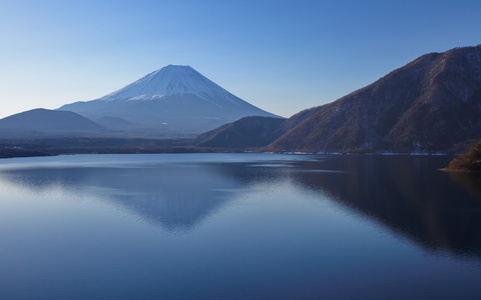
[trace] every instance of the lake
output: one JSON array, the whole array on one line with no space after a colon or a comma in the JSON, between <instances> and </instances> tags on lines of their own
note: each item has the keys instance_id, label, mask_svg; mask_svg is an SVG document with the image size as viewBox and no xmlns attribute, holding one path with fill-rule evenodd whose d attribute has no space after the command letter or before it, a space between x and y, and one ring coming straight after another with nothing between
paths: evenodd
<instances>
[{"instance_id":1,"label":"lake","mask_svg":"<svg viewBox=\"0 0 481 300\"><path fill-rule=\"evenodd\" d=\"M436 169L446 166L452 156L415 156L231 154L151 154L147 155L81 155L0 160L0 299L479 299L481 295L481 176L443 173Z\"/></svg>"}]
</instances>

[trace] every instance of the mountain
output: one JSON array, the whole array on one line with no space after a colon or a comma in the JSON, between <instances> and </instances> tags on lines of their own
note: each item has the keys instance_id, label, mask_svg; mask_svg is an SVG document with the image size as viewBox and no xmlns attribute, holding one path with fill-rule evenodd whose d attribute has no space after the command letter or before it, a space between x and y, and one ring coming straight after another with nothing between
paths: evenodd
<instances>
[{"instance_id":1,"label":"mountain","mask_svg":"<svg viewBox=\"0 0 481 300\"><path fill-rule=\"evenodd\" d=\"M274 141L308 117L314 112L311 108L303 111L288 119L284 119L269 117L261 117L255 116L243 118L234 122L229 123L213 130L207 132L199 136L193 140L192 144L199 147L227 148L236 149L245 149L249 148L262 147L267 145Z\"/></svg>"},{"instance_id":2,"label":"mountain","mask_svg":"<svg viewBox=\"0 0 481 300\"><path fill-rule=\"evenodd\" d=\"M270 117L262 117L252 116L250 117L246 117L231 123L226 124L218 128L205 133L197 137L193 142L193 144L199 147L228 148L235 149L244 149L264 146L275 140L284 132L283 125L285 123L285 119Z\"/></svg>"},{"instance_id":3,"label":"mountain","mask_svg":"<svg viewBox=\"0 0 481 300\"><path fill-rule=\"evenodd\" d=\"M76 113L68 111L59 111L43 109L35 109L9 116L0 120L0 136L5 137L16 137L14 138L25 137L54 136L67 136L87 134L95 134L102 133L106 130L102 126Z\"/></svg>"},{"instance_id":4,"label":"mountain","mask_svg":"<svg viewBox=\"0 0 481 300\"><path fill-rule=\"evenodd\" d=\"M57 110L64 111L72 111L98 122L109 128L124 130L133 134L153 137L180 136L194 136L222 125L239 119L246 116L276 116L260 109L233 95L205 77L189 66L178 66L170 65L155 71L117 91L95 100L64 105Z\"/></svg>"},{"instance_id":5,"label":"mountain","mask_svg":"<svg viewBox=\"0 0 481 300\"><path fill-rule=\"evenodd\" d=\"M424 152L455 151L459 145L468 145L472 140L481 140L481 45L474 47L457 48L441 53L432 53L424 55L401 68L394 71L373 83L331 103L302 112L285 121L297 124L265 149L271 151L345 152Z\"/></svg>"}]
</instances>

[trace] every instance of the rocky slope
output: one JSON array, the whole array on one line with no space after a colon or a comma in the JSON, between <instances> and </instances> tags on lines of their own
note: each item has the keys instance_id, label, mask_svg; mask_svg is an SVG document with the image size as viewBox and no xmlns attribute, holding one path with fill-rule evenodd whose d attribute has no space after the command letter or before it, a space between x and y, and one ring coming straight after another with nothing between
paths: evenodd
<instances>
[{"instance_id":1,"label":"rocky slope","mask_svg":"<svg viewBox=\"0 0 481 300\"><path fill-rule=\"evenodd\" d=\"M425 152L452 151L456 145L474 139L481 139L481 45L474 47L456 48L443 53L433 53L424 55L403 67L392 72L379 80L332 103L311 109L285 121L298 124L268 146L265 150L272 151L348 152L376 152L380 151L407 152Z\"/></svg>"}]
</instances>

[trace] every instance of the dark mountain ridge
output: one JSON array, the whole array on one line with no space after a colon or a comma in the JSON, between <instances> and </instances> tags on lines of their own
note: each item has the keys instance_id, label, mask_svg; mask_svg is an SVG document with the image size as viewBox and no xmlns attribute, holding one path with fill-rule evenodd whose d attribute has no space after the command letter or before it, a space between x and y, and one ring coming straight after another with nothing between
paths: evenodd
<instances>
[{"instance_id":1,"label":"dark mountain ridge","mask_svg":"<svg viewBox=\"0 0 481 300\"><path fill-rule=\"evenodd\" d=\"M265 117L257 116L245 117L239 120L224 125L200 135L191 142L191 144L200 147L211 147L215 148L254 150L254 148L264 147L274 141L314 113L316 109L307 109L299 113L288 119L284 119L271 117Z\"/></svg>"},{"instance_id":2,"label":"dark mountain ridge","mask_svg":"<svg viewBox=\"0 0 481 300\"><path fill-rule=\"evenodd\" d=\"M253 116L249 117L246 117L234 122L226 124L216 129L207 132L194 139L193 144L200 147L216 147L236 149L244 149L260 147L272 142L285 132L284 126L285 122L285 119L270 117L264 117Z\"/></svg>"},{"instance_id":3,"label":"dark mountain ridge","mask_svg":"<svg viewBox=\"0 0 481 300\"><path fill-rule=\"evenodd\" d=\"M270 151L348 152L392 151L397 152L427 152L450 151L458 144L474 139L481 139L481 45L474 47L457 48L441 53L431 53L422 56L403 67L392 72L370 85L356 91L331 103L308 110L308 117L301 113L289 118L286 122L295 122L300 118L304 118L295 127L288 131L266 148Z\"/></svg>"},{"instance_id":4,"label":"dark mountain ridge","mask_svg":"<svg viewBox=\"0 0 481 300\"><path fill-rule=\"evenodd\" d=\"M270 119L258 118L250 129L249 122L243 120L221 127L207 134L215 134L215 146L228 148L241 142L230 140L241 138L230 133L242 131L250 134L245 139L256 140L256 145L265 144L263 150L275 152L319 152L323 153L342 152L398 152L402 153L463 152L481 137L481 46L457 48L441 53L432 53L424 55L402 67L393 71L370 85L353 92L331 103L302 111L274 127L268 126ZM273 136L279 137L272 141ZM260 125L264 120L265 126Z\"/></svg>"},{"instance_id":5,"label":"dark mountain ridge","mask_svg":"<svg viewBox=\"0 0 481 300\"><path fill-rule=\"evenodd\" d=\"M58 111L39 108L16 114L0 119L0 137L13 137L17 138L26 137L53 136L93 135L106 132L105 128L98 124L78 114L68 111Z\"/></svg>"}]
</instances>

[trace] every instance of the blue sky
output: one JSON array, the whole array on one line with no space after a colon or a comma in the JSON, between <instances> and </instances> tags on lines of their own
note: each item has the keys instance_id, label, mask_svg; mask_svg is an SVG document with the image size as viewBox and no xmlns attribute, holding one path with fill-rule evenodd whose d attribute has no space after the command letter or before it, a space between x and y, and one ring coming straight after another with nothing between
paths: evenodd
<instances>
[{"instance_id":1,"label":"blue sky","mask_svg":"<svg viewBox=\"0 0 481 300\"><path fill-rule=\"evenodd\" d=\"M235 95L265 110L287 117L304 109L328 103L370 83L425 53L446 51L452 48L481 44L481 1L408 1L281 1L176 0L164 1L97 1L84 0L54 1L0 0L0 117L39 107L52 109L68 103L95 99L121 88L147 74L169 64L189 65Z\"/></svg>"}]
</instances>

